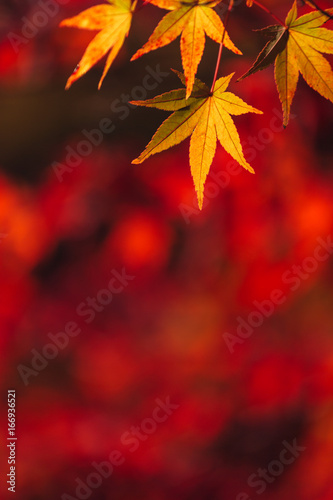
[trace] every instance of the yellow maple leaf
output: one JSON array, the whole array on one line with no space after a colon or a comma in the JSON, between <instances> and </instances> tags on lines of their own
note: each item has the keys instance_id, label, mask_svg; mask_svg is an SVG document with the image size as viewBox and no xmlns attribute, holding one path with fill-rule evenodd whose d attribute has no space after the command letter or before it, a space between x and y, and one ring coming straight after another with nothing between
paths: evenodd
<instances>
[{"instance_id":1,"label":"yellow maple leaf","mask_svg":"<svg viewBox=\"0 0 333 500\"><path fill-rule=\"evenodd\" d=\"M82 12L78 15L64 20L60 23L60 27L76 27L81 29L94 30L100 31L93 39L88 46L76 69L67 81L66 90L77 80L81 77L104 56L110 51L106 61L104 71L99 83L98 88L100 88L105 77L112 63L119 52L130 29L134 8L135 10L136 0L132 4L132 0L109 0L110 5L103 4L92 7Z\"/></svg>"},{"instance_id":2,"label":"yellow maple leaf","mask_svg":"<svg viewBox=\"0 0 333 500\"><path fill-rule=\"evenodd\" d=\"M131 60L135 60L144 54L148 52L164 46L170 43L181 34L181 53L184 72L186 80L186 97L188 98L191 94L197 69L202 57L205 45L205 34L217 43L221 43L223 38L223 45L237 54L241 54L241 52L233 43L226 32L223 37L224 30L224 26L220 18L213 9L221 0L199 0L195 1L191 0L151 0L151 3L161 8L172 11L165 15L157 26L146 44L134 54Z\"/></svg>"},{"instance_id":3,"label":"yellow maple leaf","mask_svg":"<svg viewBox=\"0 0 333 500\"><path fill-rule=\"evenodd\" d=\"M322 55L321 53L333 54L333 32L325 28L321 27L329 18L333 12L333 8L322 12L317 10L297 18L297 2L295 1L292 8L288 14L285 23L285 28L288 33L288 40L285 47L277 56L275 62L275 77L284 115L284 126L288 125L291 105L296 90L299 74L301 73L308 85L324 97L333 102L333 73L329 63Z\"/></svg>"},{"instance_id":4,"label":"yellow maple leaf","mask_svg":"<svg viewBox=\"0 0 333 500\"><path fill-rule=\"evenodd\" d=\"M152 155L165 150L181 142L191 135L190 148L190 161L191 171L198 198L198 203L201 210L203 202L204 185L215 154L217 139L228 153L242 166L253 174L253 169L245 159L238 133L231 116L244 114L249 112L258 113L263 113L254 108L232 93L226 91L234 72L228 76L217 79L212 94L208 87L196 78L193 86L193 91L189 99L186 99L186 89L180 89L174 90L145 101L133 101L132 103L141 106L153 107L174 112L160 126L145 149L138 158L131 162L137 164L142 162ZM185 77L180 73L176 72L181 80L185 85Z\"/></svg>"}]
</instances>

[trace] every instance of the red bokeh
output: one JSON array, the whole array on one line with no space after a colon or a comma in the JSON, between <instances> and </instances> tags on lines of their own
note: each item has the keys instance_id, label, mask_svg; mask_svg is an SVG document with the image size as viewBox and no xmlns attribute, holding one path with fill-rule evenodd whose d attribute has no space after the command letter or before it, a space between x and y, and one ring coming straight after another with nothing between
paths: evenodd
<instances>
[{"instance_id":1,"label":"red bokeh","mask_svg":"<svg viewBox=\"0 0 333 500\"><path fill-rule=\"evenodd\" d=\"M58 22L95 2L69 1L34 38L14 51L7 34L21 32L23 16L32 16L37 7L26 1L21 7L1 7L8 25L0 45L0 71L4 120L0 179L1 331L2 440L6 442L6 390L16 389L17 433L17 494L19 500L86 498L103 500L208 499L331 500L333 493L333 344L332 283L333 193L332 106L300 81L293 108L295 116L286 130L282 130L280 108L271 68L239 84L231 84L231 90L266 113L262 116L234 118L245 148L249 148L256 174L230 171L230 158L219 145L207 182L204 209L199 213L189 168L187 142L134 167L130 162L142 150L155 126L167 115L133 110L124 122L111 113L109 104L143 80L132 73L128 60L158 19L158 8L147 7L147 26L138 23L99 95L95 90L103 64L65 95L64 84L90 38L85 32L57 29ZM69 147L76 148L84 129L93 129L105 116L113 119L117 130L59 178L54 165L65 165ZM262 493L248 479L262 469L273 471L283 449L296 442L303 450L274 476L271 472ZM245 45L247 21L260 26L271 21L258 11L240 6L230 27ZM246 59L226 58L223 72L245 72L260 45L260 39L251 38ZM96 487L96 463L109 462L115 450L124 459ZM147 65L162 59L176 67L177 43L153 54ZM291 3L287 1L265 2L283 17ZM202 64L203 77L211 74L215 51ZM9 472L5 445L0 451L3 477ZM0 486L2 499L9 495L5 479ZM172 75L160 87L173 86ZM20 132L23 121L28 139ZM162 410L170 399L171 411Z\"/></svg>"}]
</instances>

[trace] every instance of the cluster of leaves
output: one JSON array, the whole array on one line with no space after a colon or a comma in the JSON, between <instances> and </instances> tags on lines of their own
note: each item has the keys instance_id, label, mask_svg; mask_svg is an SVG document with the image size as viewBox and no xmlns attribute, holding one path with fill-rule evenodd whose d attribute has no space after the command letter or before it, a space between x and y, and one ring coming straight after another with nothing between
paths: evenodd
<instances>
[{"instance_id":1,"label":"cluster of leaves","mask_svg":"<svg viewBox=\"0 0 333 500\"><path fill-rule=\"evenodd\" d=\"M217 79L223 45L237 55L243 54L231 40L226 30L226 25L233 6L233 0L229 1L224 23L214 9L222 0L147 0L143 5L150 3L169 12L162 18L145 45L134 54L132 61L151 51L169 44L179 36L183 69L183 73L176 72L184 86L145 101L132 101L136 105L156 108L173 112L159 128L143 152L133 163L141 163L150 156L178 144L190 136L190 165L200 209L203 203L204 185L215 154L217 139L229 154L244 168L253 173L253 169L245 159L238 133L231 116L247 113L262 113L226 89L234 73ZM333 73L329 63L321 53L333 54L333 32L322 26L333 16L333 9L322 10L313 1L306 1L315 10L298 18L296 0L283 22L257 0L246 0L247 7L255 5L272 15L278 24L262 29L262 33L268 37L268 41L252 66L240 80L274 63L276 84L283 110L284 126L288 124L291 106L300 73L311 87L333 103ZM86 50L74 73L68 78L67 89L108 53L103 75L99 83L99 88L128 35L137 5L137 0L109 0L109 4L104 4L89 8L73 18L63 20L61 26L74 27L98 31ZM210 88L196 77L198 67L203 55L206 35L220 45L213 83Z\"/></svg>"}]
</instances>

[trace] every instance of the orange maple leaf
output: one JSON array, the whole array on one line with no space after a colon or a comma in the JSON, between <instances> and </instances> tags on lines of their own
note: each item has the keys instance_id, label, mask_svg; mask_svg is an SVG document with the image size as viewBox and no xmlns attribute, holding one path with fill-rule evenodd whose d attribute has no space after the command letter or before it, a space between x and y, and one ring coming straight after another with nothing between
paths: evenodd
<instances>
[{"instance_id":1,"label":"orange maple leaf","mask_svg":"<svg viewBox=\"0 0 333 500\"><path fill-rule=\"evenodd\" d=\"M119 52L130 29L133 14L136 4L136 0L132 4L132 0L109 0L111 5L102 4L90 8L82 12L78 15L64 20L60 23L60 27L76 27L81 29L94 30L100 31L93 39L88 46L76 69L67 81L66 90L77 80L85 74L89 70L104 56L110 51L105 66L104 71L98 86L99 90L112 63Z\"/></svg>"},{"instance_id":2,"label":"orange maple leaf","mask_svg":"<svg viewBox=\"0 0 333 500\"><path fill-rule=\"evenodd\" d=\"M137 164L141 163L152 155L168 149L191 136L190 147L190 161L191 171L198 198L198 205L201 210L203 203L204 185L215 154L217 140L232 157L244 168L254 174L253 169L245 159L239 136L231 115L239 115L247 113L263 113L247 104L233 93L226 91L233 74L216 80L213 92L199 79L195 79L192 95L186 100L186 88L174 90L145 101L133 101L132 103L141 106L152 107L173 112L160 126L143 152L132 163ZM176 72L184 85L185 79L181 73Z\"/></svg>"},{"instance_id":3,"label":"orange maple leaf","mask_svg":"<svg viewBox=\"0 0 333 500\"><path fill-rule=\"evenodd\" d=\"M288 32L288 41L286 46L282 52L277 56L275 63L275 77L280 99L282 104L284 116L284 125L288 125L291 104L296 90L299 74L301 73L307 84L328 100L333 101L333 73L329 63L320 53L333 54L333 32L321 27L330 17L333 12L333 8L326 11L315 11L297 18L297 3L295 0L293 6L286 19L286 29Z\"/></svg>"},{"instance_id":4,"label":"orange maple leaf","mask_svg":"<svg viewBox=\"0 0 333 500\"><path fill-rule=\"evenodd\" d=\"M252 66L239 80L265 68L275 61L275 78L284 116L283 125L288 125L291 105L295 94L300 72L307 84L324 97L333 102L333 73L329 63L321 53L333 54L333 32L321 26L332 18L333 8L324 11L316 10L297 18L297 2L294 1L292 8L289 12L284 24L280 26L274 25L260 30L270 38Z\"/></svg>"},{"instance_id":5,"label":"orange maple leaf","mask_svg":"<svg viewBox=\"0 0 333 500\"><path fill-rule=\"evenodd\" d=\"M148 52L164 46L170 43L181 34L181 52L182 60L186 82L186 97L188 98L191 94L197 69L203 54L205 43L205 34L218 43L221 43L223 38L223 45L237 54L241 54L241 52L233 43L226 32L223 36L224 31L224 27L220 18L212 8L221 2L218 0L198 0L194 2L193 0L151 0L151 3L161 8L172 11L165 15L157 26L146 44L134 54L131 60L135 60L144 54Z\"/></svg>"}]
</instances>

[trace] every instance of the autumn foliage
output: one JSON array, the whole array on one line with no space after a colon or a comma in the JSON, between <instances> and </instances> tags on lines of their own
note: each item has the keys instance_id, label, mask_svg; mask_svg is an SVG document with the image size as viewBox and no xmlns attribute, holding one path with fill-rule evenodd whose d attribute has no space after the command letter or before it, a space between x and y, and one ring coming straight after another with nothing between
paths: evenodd
<instances>
[{"instance_id":1,"label":"autumn foliage","mask_svg":"<svg viewBox=\"0 0 333 500\"><path fill-rule=\"evenodd\" d=\"M202 208L205 182L215 154L217 139L229 154L243 167L253 173L253 169L245 159L238 133L231 116L250 112L261 113L233 94L225 91L233 74L216 81L223 46L238 55L242 54L229 37L226 28L235 1L229 0L228 7L219 0L208 1L204 0L152 0L146 2L169 11L158 24L146 44L132 56L133 60L170 43L180 36L180 46L184 77L179 74L185 89L175 90L147 101L132 102L137 105L173 111L172 115L164 121L144 151L133 163L140 163L153 154L166 150L191 136L190 151L190 166L200 209ZM333 9L322 10L313 2L306 2L315 10L308 14L299 17L295 0L284 22L258 1L246 1L248 7L258 6L280 23L261 30L269 40L253 65L240 80L275 63L275 79L284 115L283 124L287 127L292 102L300 72L309 86L333 103L333 74L329 63L321 53L333 54L333 32L322 26L332 17ZM102 4L91 8L74 17L63 21L60 26L74 27L99 31L87 48L75 71L68 80L66 88L82 76L109 51L99 88L126 38L130 29L133 16L137 7L137 0L109 0L110 5ZM213 83L211 87L195 79L204 51L206 35L220 45ZM224 25L215 8L220 7L226 13Z\"/></svg>"},{"instance_id":2,"label":"autumn foliage","mask_svg":"<svg viewBox=\"0 0 333 500\"><path fill-rule=\"evenodd\" d=\"M151 500L333 500L333 409L333 148L332 139L333 105L304 81L301 64L287 128L283 128L283 112L274 78L275 60L292 42L283 25L253 2L252 8L236 2L227 20L228 1L212 7L243 57L225 46L212 93L219 44L206 34L205 47L190 96L186 100L186 79L179 44L183 31L176 40L131 62L132 56L146 44L165 15L176 12L139 2L131 16L131 27L98 92L97 86L114 42L112 38L103 57L65 93L65 81L88 46L107 26L102 21L100 29L57 28L60 22L92 7L94 0L68 0L44 29L15 52L5 35L0 48L0 72L2 128L0 150L0 352L1 416L6 417L6 393L9 388L17 391L17 500ZM137 165L130 162L149 153L151 146L175 118L181 121L192 110L189 138ZM203 155L215 155L204 185L203 208L200 212L187 160L195 140ZM22 15L33 20L41 1L2 2L3 20L10 19L8 30L20 34ZM236 129L246 163L256 171L254 176L231 156L220 117ZM167 400L179 406L164 423L151 422L157 399ZM293 5L292 0L261 0L284 23ZM108 287L114 271L132 276L123 292L109 296ZM99 481L99 472L114 450L121 452L126 461ZM10 498L5 477L8 471L6 443L0 451L4 474L0 486L0 499ZM236 82L248 72L261 52L271 66ZM316 7L298 2L296 20L309 15L322 16ZM295 460L288 451L282 471L279 456L295 441L303 450ZM317 7L332 8L332 0L316 0ZM332 20L315 28L331 34ZM78 326L76 337L65 335L74 321ZM331 54L315 49L322 58L332 63ZM304 35L301 45L320 43ZM154 80L157 64L166 76ZM6 441L6 421L2 419L2 437ZM60 176L53 164L65 166ZM260 33L250 30L275 26ZM199 137L205 126L208 136ZM277 292L279 304L271 302Z\"/></svg>"}]
</instances>

